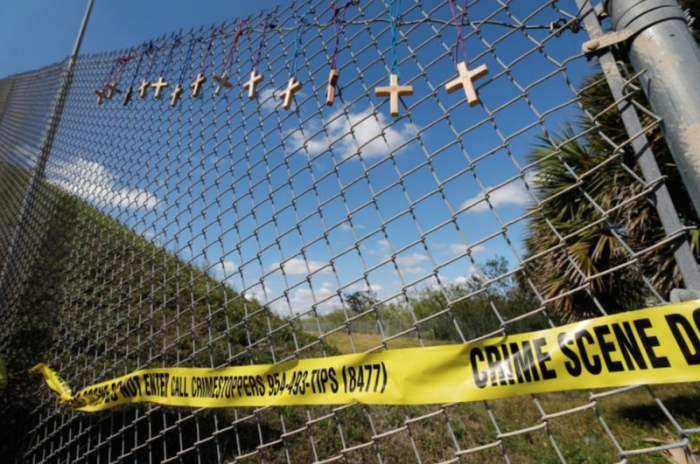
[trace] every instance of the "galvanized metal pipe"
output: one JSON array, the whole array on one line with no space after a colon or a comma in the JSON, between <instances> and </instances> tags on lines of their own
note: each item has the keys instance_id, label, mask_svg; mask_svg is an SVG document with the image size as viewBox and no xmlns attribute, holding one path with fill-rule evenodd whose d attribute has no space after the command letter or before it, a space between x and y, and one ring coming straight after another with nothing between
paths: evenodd
<instances>
[{"instance_id":1,"label":"galvanized metal pipe","mask_svg":"<svg viewBox=\"0 0 700 464\"><path fill-rule=\"evenodd\" d=\"M634 151L639 166L646 181L651 182L662 177L660 170L650 144L646 136L635 107L627 102L624 97L624 87L625 81L619 69L614 56L609 50L598 56L601 67L609 85L614 99L619 102L618 106L623 124L629 134L642 134L631 141L631 146ZM676 236L684 227L680 220L669 191L665 184L660 184L653 195L654 202L662 225L667 236ZM674 257L681 273L684 283L688 289L700 289L700 272L687 237L681 237L678 241L674 250ZM602 38L604 32L589 0L576 0L587 31L593 40Z\"/></svg>"},{"instance_id":2,"label":"galvanized metal pipe","mask_svg":"<svg viewBox=\"0 0 700 464\"><path fill-rule=\"evenodd\" d=\"M86 8L66 69L63 80L55 100L54 105L42 143L38 158L25 193L19 219L15 229L12 241L8 249L8 255L0 275L0 298L4 301L3 316L7 322L8 328L0 335L0 349L2 349L7 341L7 336L12 333L12 326L15 318L8 315L15 309L17 295L5 295L4 293L13 287L7 284L8 279L17 278L21 279L34 257L26 256L21 259L18 255L29 248L28 244L32 239L27 230L35 210L39 188L44 181L46 168L73 80L75 65L95 0L88 0Z\"/></svg>"},{"instance_id":3,"label":"galvanized metal pipe","mask_svg":"<svg viewBox=\"0 0 700 464\"><path fill-rule=\"evenodd\" d=\"M630 61L636 71L645 71L640 80L644 91L655 113L663 119L661 127L698 215L700 216L700 49L687 25L685 16L675 0L608 0L605 7L617 32L627 29L634 31L635 35L627 43Z\"/></svg>"}]
</instances>

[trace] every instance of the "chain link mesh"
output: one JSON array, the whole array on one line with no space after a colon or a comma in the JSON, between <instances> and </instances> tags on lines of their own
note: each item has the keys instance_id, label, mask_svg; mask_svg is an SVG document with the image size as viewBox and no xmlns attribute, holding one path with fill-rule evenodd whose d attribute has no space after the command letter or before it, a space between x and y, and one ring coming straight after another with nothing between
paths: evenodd
<instances>
[{"instance_id":1,"label":"chain link mesh","mask_svg":"<svg viewBox=\"0 0 700 464\"><path fill-rule=\"evenodd\" d=\"M659 222L653 207L679 189L663 175L647 179L637 168L635 143L658 145L658 118L646 108L633 75L623 78L623 96L592 112L585 95L609 94L607 77L582 55L582 15L591 13L585 2L477 0L467 6L464 35L471 65L488 64L490 74L476 83L482 105L470 108L459 94L447 95L443 85L454 77L452 15L447 1L404 1L396 48L402 83L414 85L415 95L403 99L400 118L389 118L386 99L374 97L374 88L385 83L391 62L390 25L384 3L376 0L349 5L342 27L338 63L341 77L335 106L325 106L326 81L335 38L330 5L324 1L291 4L273 11L258 70L265 76L257 99L249 100L242 88L255 64L266 15L250 18L232 56L231 89L214 96L211 73L221 74L239 20L156 38L149 46L79 57L65 103L58 100L66 64L0 80L0 255L3 328L0 343L17 370L39 360L49 363L76 389L148 366L212 366L239 365L472 340L559 325L567 319L566 302L585 308L580 316L598 316L621 309L600 288L611 282L634 301L658 304L681 279L672 258L691 253L683 211L666 208L678 225L644 242L619 223ZM3 399L4 413L21 417L25 428L9 426L4 441L22 463L88 462L432 462L660 462L674 451L690 453L698 432L697 386L631 387L607 391L558 393L479 403L416 407L363 406L196 410L140 405L98 414L75 413L57 404L36 380L22 379L21 409ZM98 107L94 92L109 80L117 58L133 55L122 74L120 89L162 76L171 84L161 99L134 97L124 106L122 93ZM616 250L605 268L581 259L580 242L593 230L605 232L599 253ZM594 218L588 224L565 223L553 207L561 197L590 209ZM175 109L168 105L169 92L179 83L186 88L203 66L209 79L199 99L185 94ZM612 166L629 191L601 202L596 175ZM286 86L292 66L303 85L290 112L282 109L279 94ZM635 133L604 122L619 119L620 108L634 112L642 130ZM600 153L577 165L571 155L593 136ZM569 179L560 190L544 189L542 173L547 169ZM56 105L62 105L61 121L47 145L47 128ZM648 274L649 261L671 269L663 278Z\"/></svg>"}]
</instances>

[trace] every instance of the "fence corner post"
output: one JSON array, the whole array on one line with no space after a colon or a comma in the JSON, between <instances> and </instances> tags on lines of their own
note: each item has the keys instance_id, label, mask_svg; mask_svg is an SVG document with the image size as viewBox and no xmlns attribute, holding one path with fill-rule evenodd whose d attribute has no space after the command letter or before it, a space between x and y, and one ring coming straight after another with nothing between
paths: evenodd
<instances>
[{"instance_id":1,"label":"fence corner post","mask_svg":"<svg viewBox=\"0 0 700 464\"><path fill-rule=\"evenodd\" d=\"M662 118L661 127L675 161L688 191L696 212L700 218L700 79L700 49L690 30L685 17L676 0L604 0L605 8L610 17L615 31L631 30L634 34L627 44L630 61L636 72L646 71L639 77L643 90L655 113Z\"/></svg>"}]
</instances>

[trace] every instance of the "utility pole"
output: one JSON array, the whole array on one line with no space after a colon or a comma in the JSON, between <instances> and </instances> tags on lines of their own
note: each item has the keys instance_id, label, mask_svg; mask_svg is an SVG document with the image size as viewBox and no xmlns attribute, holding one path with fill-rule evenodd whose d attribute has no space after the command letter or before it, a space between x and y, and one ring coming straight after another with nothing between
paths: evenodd
<instances>
[{"instance_id":1,"label":"utility pole","mask_svg":"<svg viewBox=\"0 0 700 464\"><path fill-rule=\"evenodd\" d=\"M592 40L584 44L584 51L595 52L619 110L622 122L628 134L640 134L629 142L645 181L653 182L663 177L635 107L627 102L625 95L625 80L619 69L614 56L605 44L618 43L616 37L629 38L628 33L619 33L605 34L590 0L575 0L583 19L583 24ZM656 207L662 226L667 237L678 237L673 249L674 257L682 276L687 289L700 289L700 271L686 233L679 235L684 229L666 184L661 182L653 192L651 197ZM624 2L628 0L607 0L606 7L610 8L610 2ZM628 3L640 3L634 0Z\"/></svg>"},{"instance_id":2,"label":"utility pole","mask_svg":"<svg viewBox=\"0 0 700 464\"><path fill-rule=\"evenodd\" d=\"M700 218L700 48L688 26L686 18L676 0L605 0L604 6L612 21L613 28L617 34L627 32L630 36L625 45L634 70L643 73L640 77L642 88L655 113L662 118L661 127L694 206L696 212Z\"/></svg>"}]
</instances>

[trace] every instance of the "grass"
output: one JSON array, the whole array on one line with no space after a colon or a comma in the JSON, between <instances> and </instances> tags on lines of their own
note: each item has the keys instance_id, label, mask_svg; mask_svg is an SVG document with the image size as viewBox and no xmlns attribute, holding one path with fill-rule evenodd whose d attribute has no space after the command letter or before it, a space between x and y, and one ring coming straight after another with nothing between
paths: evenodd
<instances>
[{"instance_id":1,"label":"grass","mask_svg":"<svg viewBox=\"0 0 700 464\"><path fill-rule=\"evenodd\" d=\"M133 462L159 462L181 449L180 463L225 462L260 449L260 454L244 462L305 463L343 457L346 463L379 462L376 451L380 451L383 463L434 463L455 459L455 452L497 442L499 433L531 428L530 432L500 439L500 446L462 457L461 462L504 463L504 452L511 463L562 463L558 453L569 463L608 463L622 460L605 428L608 427L624 450L653 447L646 439L667 440L667 431L675 430L647 388L640 388L597 400L595 407L551 419L542 427L542 409L548 414L591 405L588 392L578 391L537 395L537 402L527 396L487 402L446 405L442 412L414 422L410 420L440 410L439 406L389 406L246 408L191 411L169 408L152 409L148 404L99 415L45 416L45 392L37 380L26 375L5 389L0 401L4 427L0 434L0 454L3 462L11 462L13 453L21 452L27 429L42 432L49 418L69 424L44 442L35 455L52 452L56 461L67 462L87 448L95 449L91 461L112 461L115 450L131 450ZM96 371L103 377L113 373L115 359L123 359L119 368L129 369L152 359L151 346L166 346L157 361L169 364L190 353L192 365L224 362L231 351L238 353L248 350L258 363L270 362L270 346L278 353L291 353L298 344L309 344L318 333L293 334L277 329L268 341L249 347L249 340L266 340L271 325L286 324L267 313L244 319L244 314L258 314L258 303L247 301L203 272L151 244L108 217L50 187L45 194L59 203L55 215L47 218L47 230L60 231L67 240L57 240L55 234L48 234L39 245L40 267L31 275L19 313L25 317L4 355L10 370L26 372L25 366L49 353L60 368L79 367L69 380L80 386L80 376ZM700 389L695 384L654 387L653 391L683 428L693 428L700 422ZM323 338L340 353L362 352L382 346L393 349L421 346L416 336L397 337L383 344L380 335L338 332ZM157 330L160 319L179 323L192 339L172 341L172 325ZM57 317L67 317L72 322L61 324L65 332L81 336L57 346ZM630 457L629 463L667 463L661 454ZM122 341L104 352L104 334L126 334ZM139 310L148 301L150 319L142 322ZM10 216L0 214L0 223L11 229ZM208 321L191 330L189 320ZM246 319L246 325L230 327L229 322ZM693 447L700 447L699 439L690 434ZM423 339L424 346L443 342ZM212 341L211 333L228 335ZM321 352L305 351L306 356L318 356ZM73 303L62 307L65 296ZM76 263L70 256L85 257ZM79 227L85 229L73 240ZM187 317L179 317L187 307Z\"/></svg>"},{"instance_id":2,"label":"grass","mask_svg":"<svg viewBox=\"0 0 700 464\"><path fill-rule=\"evenodd\" d=\"M695 427L700 420L700 387L696 384L678 384L639 388L596 400L595 407L550 419L544 427L519 435L502 439L501 445L463 458L462 462L502 463L506 454L513 463L560 463L555 445L568 463L609 463L621 460L615 444L604 428L608 427L621 447L626 450L647 448L657 445L646 441L651 438L667 442L675 429L655 400L654 394L661 400L682 427ZM536 402L530 395L494 401L456 404L445 407L445 413L414 423L404 430L377 442L385 462L416 462L415 452L423 462L438 462L454 458L455 449L452 433L461 450L480 446L498 441L495 424L505 433L542 425L542 414L537 404L548 414L566 411L577 407L591 405L588 391L572 391L537 395ZM369 411L374 425L379 433L403 427L407 419L436 411L436 406L413 407L387 406L373 406ZM340 418L345 431L355 435L348 447L368 441L366 417L346 410L342 412L349 417ZM357 352L367 351L383 344L380 334L358 334L351 335ZM324 338L341 353L354 353L348 333L338 332ZM629 457L628 463L669 463L660 453ZM387 343L393 349L419 346L416 337L400 337ZM335 440L333 428L320 428L318 438L329 443ZM690 435L691 447L700 448L700 438ZM441 344L434 340L424 340L425 345ZM357 461L373 460L370 453Z\"/></svg>"},{"instance_id":3,"label":"grass","mask_svg":"<svg viewBox=\"0 0 700 464\"><path fill-rule=\"evenodd\" d=\"M382 337L378 334L354 333L351 335L343 331L339 331L324 337L325 341L336 348L342 354L361 353L382 346ZM387 341L386 344L387 348L391 349L412 348L422 346L416 336L403 336ZM433 340L422 338L423 346L431 346L451 343L453 342L442 342L437 340ZM308 334L319 338L320 332L309 331Z\"/></svg>"}]
</instances>

